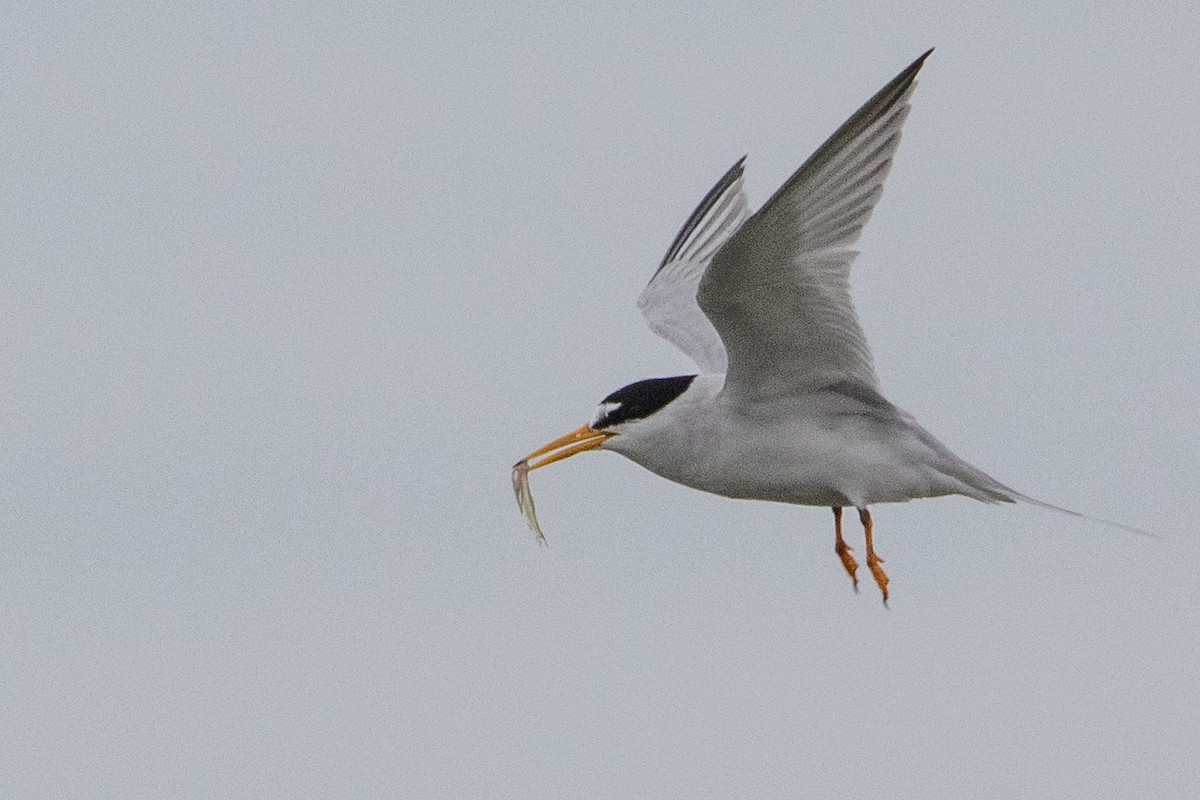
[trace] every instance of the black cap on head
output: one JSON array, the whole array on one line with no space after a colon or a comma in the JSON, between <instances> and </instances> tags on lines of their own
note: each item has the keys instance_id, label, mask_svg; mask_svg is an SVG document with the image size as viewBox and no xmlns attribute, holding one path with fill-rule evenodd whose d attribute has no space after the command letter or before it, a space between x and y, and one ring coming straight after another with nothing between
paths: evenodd
<instances>
[{"instance_id":1,"label":"black cap on head","mask_svg":"<svg viewBox=\"0 0 1200 800\"><path fill-rule=\"evenodd\" d=\"M690 386L696 375L648 379L630 384L610 394L602 401L601 411L591 425L592 429L602 429L609 426L646 417L661 409L679 396Z\"/></svg>"}]
</instances>

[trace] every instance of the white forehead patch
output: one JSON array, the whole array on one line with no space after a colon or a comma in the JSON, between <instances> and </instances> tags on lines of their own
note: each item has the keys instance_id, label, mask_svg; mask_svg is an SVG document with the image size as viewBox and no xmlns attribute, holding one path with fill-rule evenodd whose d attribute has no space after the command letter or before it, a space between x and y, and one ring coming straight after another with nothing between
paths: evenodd
<instances>
[{"instance_id":1,"label":"white forehead patch","mask_svg":"<svg viewBox=\"0 0 1200 800\"><path fill-rule=\"evenodd\" d=\"M608 415L612 413L622 405L618 402L606 402L600 404L590 424L594 428L603 422Z\"/></svg>"}]
</instances>

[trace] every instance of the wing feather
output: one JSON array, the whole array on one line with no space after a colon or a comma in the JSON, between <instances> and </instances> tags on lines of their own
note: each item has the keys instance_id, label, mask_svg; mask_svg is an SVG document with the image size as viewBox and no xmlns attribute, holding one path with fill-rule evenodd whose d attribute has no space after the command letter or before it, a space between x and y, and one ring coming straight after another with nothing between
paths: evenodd
<instances>
[{"instance_id":1,"label":"wing feather","mask_svg":"<svg viewBox=\"0 0 1200 800\"><path fill-rule=\"evenodd\" d=\"M714 256L700 282L697 301L718 332L727 352L728 365L725 392L740 395L768 396L812 390L846 381L873 388L878 387L869 346L857 319L849 293L849 269L857 252L848 249L856 242L879 199L899 143L917 73L930 52L925 53L883 88L836 131L753 216L744 222Z\"/></svg>"},{"instance_id":2,"label":"wing feather","mask_svg":"<svg viewBox=\"0 0 1200 800\"><path fill-rule=\"evenodd\" d=\"M745 221L748 211L743 186L744 156L729 169L695 209L673 241L655 274L639 298L638 306L651 329L691 357L704 373L724 373L726 364L725 349L715 328L699 307L696 297L700 282L713 256Z\"/></svg>"}]
</instances>

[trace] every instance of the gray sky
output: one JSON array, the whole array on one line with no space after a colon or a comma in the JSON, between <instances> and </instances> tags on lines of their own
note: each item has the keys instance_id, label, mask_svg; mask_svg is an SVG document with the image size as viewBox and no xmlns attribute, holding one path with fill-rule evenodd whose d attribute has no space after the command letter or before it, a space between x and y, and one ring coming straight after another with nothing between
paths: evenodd
<instances>
[{"instance_id":1,"label":"gray sky","mask_svg":"<svg viewBox=\"0 0 1200 800\"><path fill-rule=\"evenodd\" d=\"M2 44L0 295L0 534L0 797L445 797L1186 797L1195 791L1200 720L1200 533L1196 530L1200 162L1200 13L1188 2L1147 12L1122 3L972 5L972 11L911 2L727 8L457 4L249 8L244 4L28 4L8 10ZM729 501L668 484L615 455L582 456L532 476L550 549L536 547L512 500L507 469L521 455L589 418L599 398L634 379L689 371L686 360L642 326L633 302L686 214L733 160L749 152L747 189L758 204L860 103L931 45L897 162L854 269L855 295L886 392L965 458L1029 495L1162 533L1158 542L1032 508L995 508L956 498L875 508L879 544L893 582L890 612L869 585L855 597L834 554L829 510Z\"/></svg>"}]
</instances>

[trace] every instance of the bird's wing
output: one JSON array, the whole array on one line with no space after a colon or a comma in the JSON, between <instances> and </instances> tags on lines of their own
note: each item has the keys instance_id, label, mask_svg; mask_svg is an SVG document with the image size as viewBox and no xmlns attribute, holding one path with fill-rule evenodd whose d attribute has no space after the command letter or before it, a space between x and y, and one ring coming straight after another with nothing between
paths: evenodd
<instances>
[{"instance_id":1,"label":"bird's wing","mask_svg":"<svg viewBox=\"0 0 1200 800\"><path fill-rule=\"evenodd\" d=\"M700 283L697 301L715 327L728 353L726 394L765 397L788 394L848 381L876 389L878 385L868 344L856 316L849 293L848 274L856 252L848 249L856 242L882 192L908 111L915 78L928 51L890 82L843 124L755 214L749 218L716 254Z\"/></svg>"},{"instance_id":2,"label":"bird's wing","mask_svg":"<svg viewBox=\"0 0 1200 800\"><path fill-rule=\"evenodd\" d=\"M690 356L705 373L724 373L726 365L725 349L713 325L697 304L696 294L700 282L714 255L745 220L748 212L743 186L744 157L729 169L695 209L675 238L658 269L638 299L638 306L651 329Z\"/></svg>"}]
</instances>

